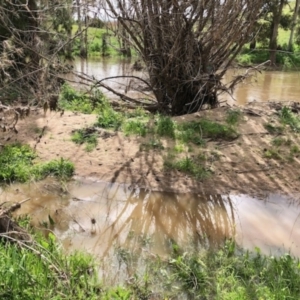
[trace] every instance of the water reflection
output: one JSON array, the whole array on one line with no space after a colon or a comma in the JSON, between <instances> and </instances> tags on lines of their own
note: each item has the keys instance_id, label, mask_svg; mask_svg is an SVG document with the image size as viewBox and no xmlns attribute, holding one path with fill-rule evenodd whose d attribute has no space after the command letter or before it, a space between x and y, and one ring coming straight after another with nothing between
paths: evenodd
<instances>
[{"instance_id":1,"label":"water reflection","mask_svg":"<svg viewBox=\"0 0 300 300\"><path fill-rule=\"evenodd\" d=\"M300 258L300 209L298 200L288 198L275 194L267 194L257 199L246 195L190 194L180 194L156 192L120 184L115 184L92 180L79 179L66 186L67 192L57 183L49 179L38 183L24 184L16 184L0 192L0 202L19 202L24 199L30 197L30 201L24 204L17 214L29 214L32 218L33 225L42 230L52 230L62 243L67 251L80 250L87 251L99 258L101 278L108 283L120 282L134 274L137 269L142 271L145 266L145 257L158 255L163 258L169 256L177 243L181 251L198 251L204 248L214 248L222 244L226 238L234 238L239 246L252 250L256 247L260 248L263 253L281 254L288 252ZM51 226L50 218L56 223Z\"/></svg>"},{"instance_id":2,"label":"water reflection","mask_svg":"<svg viewBox=\"0 0 300 300\"><path fill-rule=\"evenodd\" d=\"M246 79L243 83L239 84L233 94L233 99L226 94L221 95L220 100L227 100L231 103L239 105L244 105L249 102L258 101L256 102L277 101L299 101L300 87L300 72L289 72L269 71L267 72L257 73L251 78ZM146 74L132 70L132 62L130 60L118 59L103 59L93 60L89 59L88 61L84 60L75 60L74 65L74 70L80 73L85 73L98 79L119 75L135 75L145 77ZM110 86L120 92L124 92L127 85L129 85L130 79L110 80ZM225 83L230 81L236 75L240 74L242 71L229 70L223 79ZM116 96L108 92L108 96L113 98ZM69 76L69 79L76 79L73 77ZM143 96L141 95L131 94L137 96Z\"/></svg>"},{"instance_id":3,"label":"water reflection","mask_svg":"<svg viewBox=\"0 0 300 300\"><path fill-rule=\"evenodd\" d=\"M56 225L52 228L68 250L84 249L101 257L113 255L116 248L122 248L137 252L148 251L155 255L169 255L175 242L183 249L199 249L203 247L216 247L226 239L232 237L236 239L239 245L251 249L257 246L265 253L283 253L289 251L296 256L300 256L300 208L297 201L275 194L270 194L258 199L245 195L189 194L181 194L154 192L125 185L108 183L82 179L71 183L68 187L68 194L61 190L60 185L50 180L27 185L14 185L10 188L1 192L0 201L20 201L28 197L32 198L21 209L17 214L30 214L36 227L42 228L49 220L49 215L54 221Z\"/></svg>"}]
</instances>

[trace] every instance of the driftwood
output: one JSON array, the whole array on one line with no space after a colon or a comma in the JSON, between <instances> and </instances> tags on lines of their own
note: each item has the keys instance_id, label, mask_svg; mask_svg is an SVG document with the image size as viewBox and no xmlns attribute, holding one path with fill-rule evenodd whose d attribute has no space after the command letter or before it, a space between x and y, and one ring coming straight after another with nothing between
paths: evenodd
<instances>
[{"instance_id":1,"label":"driftwood","mask_svg":"<svg viewBox=\"0 0 300 300\"><path fill-rule=\"evenodd\" d=\"M22 228L14 221L12 219L10 216L11 213L21 207L21 205L31 199L29 198L13 205L8 208L2 208L3 204L1 205L0 206L0 235L3 239L7 238L11 241L31 242L32 240L31 236Z\"/></svg>"}]
</instances>

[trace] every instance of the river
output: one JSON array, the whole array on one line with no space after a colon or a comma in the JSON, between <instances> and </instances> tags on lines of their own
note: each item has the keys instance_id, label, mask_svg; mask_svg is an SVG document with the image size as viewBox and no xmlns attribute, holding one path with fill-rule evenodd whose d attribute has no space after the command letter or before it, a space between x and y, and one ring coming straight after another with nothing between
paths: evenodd
<instances>
[{"instance_id":1,"label":"river","mask_svg":"<svg viewBox=\"0 0 300 300\"><path fill-rule=\"evenodd\" d=\"M300 72L263 71L260 74L259 72L253 73L252 77L248 78L237 86L232 96L225 94L220 95L220 101L227 100L230 104L243 105L255 101L259 102L276 101L296 101L296 102L300 101ZM145 74L132 70L132 65L133 63L127 60L115 59L93 60L76 60L74 64L74 70L81 73L85 73L95 77L98 80L108 77L120 75L131 75L146 76ZM126 86L130 85L130 79L115 79L107 82L114 88L121 92L125 92ZM241 74L241 70L231 69L225 76L223 80L224 82L228 82L235 76ZM107 94L111 97L116 97L110 93ZM135 94L131 91L133 95L138 96L141 94Z\"/></svg>"}]
</instances>

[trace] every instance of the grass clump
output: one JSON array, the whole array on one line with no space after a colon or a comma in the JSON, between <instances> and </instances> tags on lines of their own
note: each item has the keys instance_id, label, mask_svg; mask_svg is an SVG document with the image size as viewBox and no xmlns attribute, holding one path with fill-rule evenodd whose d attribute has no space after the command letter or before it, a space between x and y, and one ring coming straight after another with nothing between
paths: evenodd
<instances>
[{"instance_id":1,"label":"grass clump","mask_svg":"<svg viewBox=\"0 0 300 300\"><path fill-rule=\"evenodd\" d=\"M103 104L99 110L99 113L97 121L95 125L99 127L110 129L118 130L121 126L124 120L124 118L122 114L116 111L106 102L107 103L103 103Z\"/></svg>"},{"instance_id":2,"label":"grass clump","mask_svg":"<svg viewBox=\"0 0 300 300\"><path fill-rule=\"evenodd\" d=\"M19 242L15 243L2 241L0 244L0 275L1 279L0 296L1 299L38 299L98 299L99 289L97 286L95 273L93 271L93 262L90 256L77 253L69 256L64 255L59 249L56 243L54 234L50 233L47 239L40 236L35 236L35 241L29 245Z\"/></svg>"},{"instance_id":3,"label":"grass clump","mask_svg":"<svg viewBox=\"0 0 300 300\"><path fill-rule=\"evenodd\" d=\"M228 240L222 248L218 250L212 250L196 254L188 254L174 255L168 262L168 266L162 266L164 277L159 280L166 282L166 291L169 285L176 286L176 290L170 291L170 298L175 295L179 298L196 299L232 299L241 300L264 299L299 299L300 287L299 260L293 258L288 254L284 255L280 257L266 256L261 255L259 249L254 253L237 249L234 242Z\"/></svg>"},{"instance_id":4,"label":"grass clump","mask_svg":"<svg viewBox=\"0 0 300 300\"><path fill-rule=\"evenodd\" d=\"M64 84L61 89L60 95L59 102L60 107L66 110L77 112L81 112L85 114L90 114L94 112L98 112L101 106L106 101L103 93L99 90L94 90L89 94L76 90L68 84Z\"/></svg>"},{"instance_id":5,"label":"grass clump","mask_svg":"<svg viewBox=\"0 0 300 300\"><path fill-rule=\"evenodd\" d=\"M4 146L0 152L0 181L7 182L11 182L16 181L21 182L25 182L29 180L39 180L44 178L50 175L55 176L61 179L66 179L72 176L74 171L74 165L70 162L62 158L59 160L55 160L45 163L34 164L33 160L37 158L37 156L33 150L27 145L15 144Z\"/></svg>"},{"instance_id":6,"label":"grass clump","mask_svg":"<svg viewBox=\"0 0 300 300\"><path fill-rule=\"evenodd\" d=\"M283 158L278 149L274 149L270 148L272 149L265 149L263 157L264 156L266 158L270 159L274 159L279 160L283 159Z\"/></svg>"},{"instance_id":7,"label":"grass clump","mask_svg":"<svg viewBox=\"0 0 300 300\"><path fill-rule=\"evenodd\" d=\"M280 112L280 119L283 124L288 125L289 125L291 129L295 132L299 133L300 131L300 118L296 115L287 107L283 107L281 111Z\"/></svg>"},{"instance_id":8,"label":"grass clump","mask_svg":"<svg viewBox=\"0 0 300 300\"><path fill-rule=\"evenodd\" d=\"M158 115L155 121L155 131L159 136L166 137L175 138L176 123L168 116Z\"/></svg>"},{"instance_id":9,"label":"grass clump","mask_svg":"<svg viewBox=\"0 0 300 300\"><path fill-rule=\"evenodd\" d=\"M127 135L133 134L144 137L147 134L148 130L147 123L146 125L143 121L137 120L129 120L123 124L123 132Z\"/></svg>"},{"instance_id":10,"label":"grass clump","mask_svg":"<svg viewBox=\"0 0 300 300\"><path fill-rule=\"evenodd\" d=\"M80 145L85 143L86 145L85 150L88 152L92 151L97 145L98 143L98 136L96 132L91 128L86 128L84 129L80 129L75 131L72 136L71 139L73 142Z\"/></svg>"},{"instance_id":11,"label":"grass clump","mask_svg":"<svg viewBox=\"0 0 300 300\"><path fill-rule=\"evenodd\" d=\"M226 122L228 124L232 126L233 126L237 125L242 118L242 114L240 110L236 109L231 109L227 111Z\"/></svg>"},{"instance_id":12,"label":"grass clump","mask_svg":"<svg viewBox=\"0 0 300 300\"><path fill-rule=\"evenodd\" d=\"M264 127L269 133L273 135L277 135L282 134L284 130L283 126L276 126L270 123L266 123L265 122Z\"/></svg>"},{"instance_id":13,"label":"grass clump","mask_svg":"<svg viewBox=\"0 0 300 300\"><path fill-rule=\"evenodd\" d=\"M278 137L274 138L271 142L274 146L278 147L283 146L290 146L292 142L290 139L280 138L282 137Z\"/></svg>"},{"instance_id":14,"label":"grass clump","mask_svg":"<svg viewBox=\"0 0 300 300\"><path fill-rule=\"evenodd\" d=\"M164 148L164 147L161 141L155 138L151 138L148 142L145 142L141 144L140 149L143 150L148 150L152 149L157 150L163 150Z\"/></svg>"},{"instance_id":15,"label":"grass clump","mask_svg":"<svg viewBox=\"0 0 300 300\"><path fill-rule=\"evenodd\" d=\"M179 131L181 131L181 138L188 140L192 142L201 143L203 138L219 139L230 140L236 139L238 137L238 133L230 126L223 124L218 123L205 119L199 120L201 121L186 122L179 125Z\"/></svg>"},{"instance_id":16,"label":"grass clump","mask_svg":"<svg viewBox=\"0 0 300 300\"><path fill-rule=\"evenodd\" d=\"M164 163L164 166L169 169L174 169L187 174L191 175L196 178L201 180L206 178L209 176L210 172L206 167L205 169L205 156L200 154L195 157L187 157L179 159L175 159L174 155L169 154Z\"/></svg>"}]
</instances>

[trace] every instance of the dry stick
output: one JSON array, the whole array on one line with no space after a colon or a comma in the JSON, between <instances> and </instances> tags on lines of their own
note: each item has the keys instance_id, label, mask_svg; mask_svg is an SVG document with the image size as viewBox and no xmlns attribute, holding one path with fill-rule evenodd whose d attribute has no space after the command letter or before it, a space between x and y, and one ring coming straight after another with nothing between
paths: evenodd
<instances>
[{"instance_id":1,"label":"dry stick","mask_svg":"<svg viewBox=\"0 0 300 300\"><path fill-rule=\"evenodd\" d=\"M24 200L23 200L20 202L13 205L7 209L6 209L1 212L0 211L0 216L2 215L6 215L11 212L12 212L21 207L21 203L22 204L30 200L32 198L28 198Z\"/></svg>"}]
</instances>

